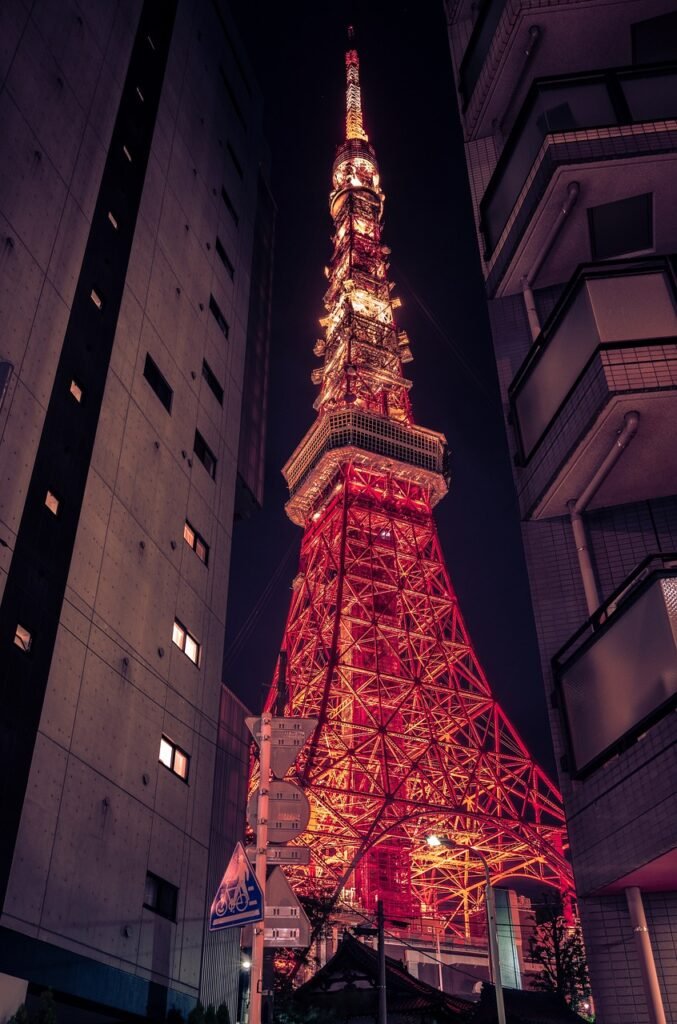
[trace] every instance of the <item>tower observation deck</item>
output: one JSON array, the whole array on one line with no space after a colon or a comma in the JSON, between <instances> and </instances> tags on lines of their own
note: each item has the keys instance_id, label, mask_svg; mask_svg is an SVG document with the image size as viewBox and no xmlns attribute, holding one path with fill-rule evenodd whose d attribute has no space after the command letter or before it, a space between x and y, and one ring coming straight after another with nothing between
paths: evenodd
<instances>
[{"instance_id":1,"label":"tower observation deck","mask_svg":"<svg viewBox=\"0 0 677 1024\"><path fill-rule=\"evenodd\" d=\"M363 124L358 54L352 47L346 54L346 135L334 159L329 207L334 228L322 333L313 350L323 363L314 371L316 420L283 468L290 492L286 513L305 530L282 647L288 663L284 688L272 685L267 706L289 715L316 717L320 724L289 775L305 789L311 803L311 824L302 840L311 850L310 867L293 869L297 887L324 891L341 905L372 911L376 896L382 897L388 914L407 919L436 915L450 934L468 939L483 905L484 874L476 849L486 858L496 884L522 877L565 891L571 888L562 809L557 789L534 761L493 696L468 637L439 543L432 510L449 489L445 436L414 423L403 365L412 360L409 338L396 324L397 299L388 276L388 249L381 240L383 201L378 164ZM424 839L430 832L451 835L460 847L429 848Z\"/></svg>"}]
</instances>

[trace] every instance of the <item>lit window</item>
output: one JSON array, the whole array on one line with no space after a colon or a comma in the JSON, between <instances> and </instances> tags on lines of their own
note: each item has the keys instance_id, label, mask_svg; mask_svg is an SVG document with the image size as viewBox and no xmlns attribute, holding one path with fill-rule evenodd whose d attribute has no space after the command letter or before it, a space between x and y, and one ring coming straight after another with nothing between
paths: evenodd
<instances>
[{"instance_id":1,"label":"lit window","mask_svg":"<svg viewBox=\"0 0 677 1024\"><path fill-rule=\"evenodd\" d=\"M20 648L25 652L29 652L32 645L32 635L26 628L19 624L17 624L14 637L14 644Z\"/></svg>"},{"instance_id":2,"label":"lit window","mask_svg":"<svg viewBox=\"0 0 677 1024\"><path fill-rule=\"evenodd\" d=\"M130 163L132 160L131 154L125 144L123 147L123 152L126 158Z\"/></svg>"},{"instance_id":3,"label":"lit window","mask_svg":"<svg viewBox=\"0 0 677 1024\"><path fill-rule=\"evenodd\" d=\"M136 93L138 97L141 102L145 102L145 99L143 94L140 88L137 85L136 89Z\"/></svg>"},{"instance_id":4,"label":"lit window","mask_svg":"<svg viewBox=\"0 0 677 1024\"><path fill-rule=\"evenodd\" d=\"M206 565L208 564L209 547L205 540L191 524L186 520L184 527L184 538L187 544L193 549L200 560Z\"/></svg>"},{"instance_id":5,"label":"lit window","mask_svg":"<svg viewBox=\"0 0 677 1024\"><path fill-rule=\"evenodd\" d=\"M114 229L118 230L118 222L117 220L111 211L109 211L107 216L109 221Z\"/></svg>"},{"instance_id":6,"label":"lit window","mask_svg":"<svg viewBox=\"0 0 677 1024\"><path fill-rule=\"evenodd\" d=\"M71 380L70 387L69 389L70 393L79 404L82 401L83 393L82 389L75 380Z\"/></svg>"},{"instance_id":7,"label":"lit window","mask_svg":"<svg viewBox=\"0 0 677 1024\"><path fill-rule=\"evenodd\" d=\"M176 921L178 898L178 888L170 883L151 872L147 872L144 893L144 907L172 921Z\"/></svg>"},{"instance_id":8,"label":"lit window","mask_svg":"<svg viewBox=\"0 0 677 1024\"><path fill-rule=\"evenodd\" d=\"M101 310L103 307L103 300L101 296L96 289L92 288L90 295L91 300L97 308L97 309Z\"/></svg>"},{"instance_id":9,"label":"lit window","mask_svg":"<svg viewBox=\"0 0 677 1024\"><path fill-rule=\"evenodd\" d=\"M180 648L195 665L199 665L200 657L200 645L196 638L189 633L178 620L174 621L172 639L175 645Z\"/></svg>"},{"instance_id":10,"label":"lit window","mask_svg":"<svg viewBox=\"0 0 677 1024\"><path fill-rule=\"evenodd\" d=\"M174 749L171 743L164 736L161 738L159 759L163 764L169 768L172 766L173 754Z\"/></svg>"},{"instance_id":11,"label":"lit window","mask_svg":"<svg viewBox=\"0 0 677 1024\"><path fill-rule=\"evenodd\" d=\"M58 513L60 503L58 498L49 489L46 494L45 500L44 504L52 514L56 516Z\"/></svg>"},{"instance_id":12,"label":"lit window","mask_svg":"<svg viewBox=\"0 0 677 1024\"><path fill-rule=\"evenodd\" d=\"M190 756L175 744L167 737L163 735L161 738L159 760L163 764L175 774L185 781L187 781Z\"/></svg>"},{"instance_id":13,"label":"lit window","mask_svg":"<svg viewBox=\"0 0 677 1024\"><path fill-rule=\"evenodd\" d=\"M200 432L196 429L194 441L194 453L202 463L212 479L215 479L217 460L214 454L207 444Z\"/></svg>"}]
</instances>

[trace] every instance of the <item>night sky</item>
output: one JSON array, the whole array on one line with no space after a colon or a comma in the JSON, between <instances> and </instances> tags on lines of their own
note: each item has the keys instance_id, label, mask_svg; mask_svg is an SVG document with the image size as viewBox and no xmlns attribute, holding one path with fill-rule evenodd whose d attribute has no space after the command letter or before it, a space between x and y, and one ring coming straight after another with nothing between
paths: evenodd
<instances>
[{"instance_id":1,"label":"night sky","mask_svg":"<svg viewBox=\"0 0 677 1024\"><path fill-rule=\"evenodd\" d=\"M437 507L436 518L449 569L468 629L494 692L541 764L552 772L553 761L511 474L473 224L442 2L284 3L255 4L239 0L232 5L265 97L267 137L272 155L272 189L278 208L275 262L265 506L251 521L236 524L233 542L224 681L256 712L270 682L284 627L302 534L283 514L287 492L280 469L314 418L311 370L320 362L311 351L318 336L332 228L328 210L331 165L336 147L344 136L344 55L347 24L354 23L360 59L365 126L378 158L386 198L384 241L392 250L390 275L402 300L397 323L409 332L415 361L404 368L413 381L412 400L417 423L445 433L451 450L452 483L449 496Z\"/></svg>"}]
</instances>

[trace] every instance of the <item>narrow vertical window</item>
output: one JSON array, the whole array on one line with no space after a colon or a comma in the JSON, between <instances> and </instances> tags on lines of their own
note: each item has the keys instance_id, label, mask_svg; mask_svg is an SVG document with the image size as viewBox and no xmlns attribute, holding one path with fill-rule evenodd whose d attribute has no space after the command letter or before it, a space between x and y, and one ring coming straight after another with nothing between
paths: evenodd
<instances>
[{"instance_id":1,"label":"narrow vertical window","mask_svg":"<svg viewBox=\"0 0 677 1024\"><path fill-rule=\"evenodd\" d=\"M229 335L229 325L218 304L211 293L210 295L209 306L210 310L220 329L227 339Z\"/></svg>"}]
</instances>

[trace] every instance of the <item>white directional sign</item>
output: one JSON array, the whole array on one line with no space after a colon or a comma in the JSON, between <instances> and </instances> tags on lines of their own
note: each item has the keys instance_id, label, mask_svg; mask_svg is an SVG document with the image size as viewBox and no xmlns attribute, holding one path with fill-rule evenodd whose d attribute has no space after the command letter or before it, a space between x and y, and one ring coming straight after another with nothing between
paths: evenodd
<instances>
[{"instance_id":1,"label":"white directional sign","mask_svg":"<svg viewBox=\"0 0 677 1024\"><path fill-rule=\"evenodd\" d=\"M268 840L272 843L285 843L294 839L307 828L310 817L310 808L308 799L301 789L293 783L274 780L269 786L268 823ZM250 796L247 806L247 821L252 828L256 828L258 813L258 792L254 791Z\"/></svg>"},{"instance_id":2,"label":"white directional sign","mask_svg":"<svg viewBox=\"0 0 677 1024\"><path fill-rule=\"evenodd\" d=\"M277 778L283 778L288 769L294 762L305 743L317 726L318 720L314 718L293 718L273 717L271 721L271 768L273 775ZM245 721L256 742L260 744L261 726L261 719L256 717L248 717Z\"/></svg>"},{"instance_id":3,"label":"white directional sign","mask_svg":"<svg viewBox=\"0 0 677 1024\"><path fill-rule=\"evenodd\" d=\"M280 867L275 867L266 881L266 905L264 923L264 946L269 947L295 947L303 948L310 943L311 928L310 921L306 915Z\"/></svg>"},{"instance_id":4,"label":"white directional sign","mask_svg":"<svg viewBox=\"0 0 677 1024\"><path fill-rule=\"evenodd\" d=\"M266 851L266 863L270 865L282 864L293 865L308 865L310 862L310 848L305 846L271 846ZM247 852L250 861L254 862L256 857L256 849L253 847L248 847Z\"/></svg>"},{"instance_id":5,"label":"white directional sign","mask_svg":"<svg viewBox=\"0 0 677 1024\"><path fill-rule=\"evenodd\" d=\"M243 845L238 842L211 906L209 929L213 931L225 928L239 926L259 921L263 918L263 891L249 862Z\"/></svg>"}]
</instances>

